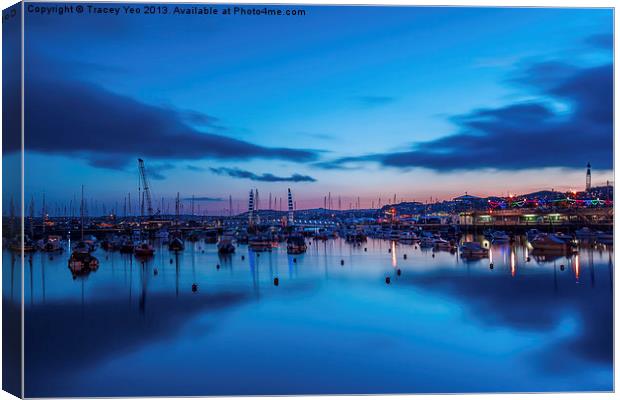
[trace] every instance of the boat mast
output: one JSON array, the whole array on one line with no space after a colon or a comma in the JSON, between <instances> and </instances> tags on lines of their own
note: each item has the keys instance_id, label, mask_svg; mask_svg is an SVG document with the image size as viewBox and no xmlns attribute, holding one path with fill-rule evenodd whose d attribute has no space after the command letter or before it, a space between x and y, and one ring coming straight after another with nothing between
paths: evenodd
<instances>
[{"instance_id":1,"label":"boat mast","mask_svg":"<svg viewBox=\"0 0 620 400\"><path fill-rule=\"evenodd\" d=\"M178 227L179 223L180 203L180 195L178 191L175 203L175 223Z\"/></svg>"},{"instance_id":2,"label":"boat mast","mask_svg":"<svg viewBox=\"0 0 620 400\"><path fill-rule=\"evenodd\" d=\"M35 213L34 206L35 208L34 200L34 196L31 197L30 208L30 237L33 238L34 236L34 219Z\"/></svg>"},{"instance_id":3,"label":"boat mast","mask_svg":"<svg viewBox=\"0 0 620 400\"><path fill-rule=\"evenodd\" d=\"M10 204L9 233L9 238L13 238L14 233L15 215L15 209L14 198L12 195L10 200Z\"/></svg>"},{"instance_id":4,"label":"boat mast","mask_svg":"<svg viewBox=\"0 0 620 400\"><path fill-rule=\"evenodd\" d=\"M82 185L81 188L81 194L80 213L80 217L81 223L80 221L81 229L81 239L83 242L84 238L84 185Z\"/></svg>"}]
</instances>

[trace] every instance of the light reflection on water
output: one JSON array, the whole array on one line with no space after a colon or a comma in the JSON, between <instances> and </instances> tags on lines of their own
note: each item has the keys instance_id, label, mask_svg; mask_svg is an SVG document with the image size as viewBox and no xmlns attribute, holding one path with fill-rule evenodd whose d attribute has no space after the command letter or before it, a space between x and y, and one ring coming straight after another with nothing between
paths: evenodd
<instances>
[{"instance_id":1,"label":"light reflection on water","mask_svg":"<svg viewBox=\"0 0 620 400\"><path fill-rule=\"evenodd\" d=\"M288 256L284 245L267 253L252 253L242 244L232 256L221 257L213 244L195 243L179 254L171 253L159 242L154 258L142 262L131 255L96 250L101 267L90 275L73 279L67 265L68 253L51 256L40 252L27 259L25 275L26 329L26 396L188 395L512 391L612 390L612 250L604 247L582 248L577 256L534 255L523 242L490 246L490 258L471 260L461 258L459 254L432 250L373 238L359 247L337 240L313 242L305 255ZM13 296L12 286L19 284L19 262L5 250L3 284L5 299ZM194 294L191 289L193 282L199 286Z\"/></svg>"}]
</instances>

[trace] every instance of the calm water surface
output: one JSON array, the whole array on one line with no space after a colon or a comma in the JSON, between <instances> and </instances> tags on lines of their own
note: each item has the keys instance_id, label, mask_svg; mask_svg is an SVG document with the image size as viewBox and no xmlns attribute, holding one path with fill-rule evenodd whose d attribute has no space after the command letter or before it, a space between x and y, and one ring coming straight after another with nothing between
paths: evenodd
<instances>
[{"instance_id":1,"label":"calm water surface","mask_svg":"<svg viewBox=\"0 0 620 400\"><path fill-rule=\"evenodd\" d=\"M101 266L87 277L73 279L67 265L68 252L53 256L37 252L25 266L25 374L26 396L99 396L345 393L612 390L612 306L613 254L610 248L581 248L578 256L533 257L524 243L492 245L491 259L469 261L448 252L436 252L376 239L356 248L339 239L313 243L305 255L287 256L285 246L268 253L255 254L242 244L231 257L219 257L215 244L188 243L185 251L175 256L159 243L155 256L144 264L133 256L96 250ZM18 294L19 264L7 250L3 254L3 285L5 300ZM198 283L198 292L192 293L192 283Z\"/></svg>"}]
</instances>

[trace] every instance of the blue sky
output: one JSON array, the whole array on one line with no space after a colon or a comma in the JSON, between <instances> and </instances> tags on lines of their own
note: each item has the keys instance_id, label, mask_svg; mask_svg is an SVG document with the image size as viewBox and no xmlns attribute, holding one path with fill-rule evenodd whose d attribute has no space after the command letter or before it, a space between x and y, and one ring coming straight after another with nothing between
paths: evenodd
<instances>
[{"instance_id":1,"label":"blue sky","mask_svg":"<svg viewBox=\"0 0 620 400\"><path fill-rule=\"evenodd\" d=\"M247 190L257 186L265 206L269 192L284 197L287 187L293 188L299 208L322 205L323 195L342 196L343 207L359 195L364 206L397 194L398 199L450 198L466 192L483 195L553 188L560 190L583 187L585 163L593 162L595 184L612 178L611 43L613 17L610 9L554 9L371 7L305 7L307 15L294 17L236 16L178 16L26 15L26 192L60 202L70 199L84 183L88 194L110 204L137 189L136 159L143 156L151 173L154 196L170 198L177 194L227 198L229 194L244 207ZM226 203L208 202L211 213L224 208Z\"/></svg>"}]
</instances>

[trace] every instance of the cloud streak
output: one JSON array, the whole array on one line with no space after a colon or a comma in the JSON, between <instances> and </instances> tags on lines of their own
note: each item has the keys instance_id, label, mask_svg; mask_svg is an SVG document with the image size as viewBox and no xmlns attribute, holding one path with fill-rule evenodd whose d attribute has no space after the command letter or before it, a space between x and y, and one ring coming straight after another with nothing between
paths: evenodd
<instances>
[{"instance_id":1,"label":"cloud streak","mask_svg":"<svg viewBox=\"0 0 620 400\"><path fill-rule=\"evenodd\" d=\"M219 202L224 201L224 199L219 197L209 197L202 196L198 197L187 197L182 199L185 201L193 201L191 200L198 202Z\"/></svg>"},{"instance_id":2,"label":"cloud streak","mask_svg":"<svg viewBox=\"0 0 620 400\"><path fill-rule=\"evenodd\" d=\"M189 164L189 165L186 166L186 169L190 171L197 172L203 172L207 170L207 169L204 168L199 166Z\"/></svg>"},{"instance_id":3,"label":"cloud streak","mask_svg":"<svg viewBox=\"0 0 620 400\"><path fill-rule=\"evenodd\" d=\"M270 173L264 173L259 175L249 171L236 168L227 168L224 167L220 168L210 168L211 172L220 175L243 179L247 179L255 181L268 182L316 182L316 179L310 176L295 173L287 177L276 176Z\"/></svg>"}]
</instances>

